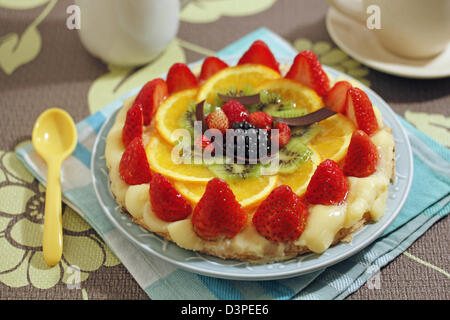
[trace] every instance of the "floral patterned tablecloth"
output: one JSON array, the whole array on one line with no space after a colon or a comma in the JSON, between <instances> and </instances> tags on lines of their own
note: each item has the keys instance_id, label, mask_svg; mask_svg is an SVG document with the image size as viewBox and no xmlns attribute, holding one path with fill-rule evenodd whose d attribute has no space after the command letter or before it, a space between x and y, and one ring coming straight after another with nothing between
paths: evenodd
<instances>
[{"instance_id":1,"label":"floral patterned tablecloth","mask_svg":"<svg viewBox=\"0 0 450 320\"><path fill-rule=\"evenodd\" d=\"M422 131L448 147L450 146L450 79L432 80L416 80L399 78L372 70L356 61L334 45L328 35L324 23L327 10L326 1L298 0L182 0L181 22L178 36L158 59L141 68L121 68L104 64L91 56L83 49L78 39L77 32L66 28L67 8L73 2L65 0L0 0L0 275L0 299L144 299L148 298L121 263L88 224L67 206L63 206L64 234L64 249L62 262L56 268L48 268L43 260L41 242L45 190L27 171L15 156L14 149L23 142L29 140L34 120L44 109L54 106L64 107L78 121L152 78L164 73L175 62L193 62L209 55L258 27L266 26L287 39L297 50L312 49L323 63L347 73L373 88L400 114ZM434 226L410 248L379 273L380 286L374 287L365 285L348 299L449 299L449 220L447 216Z\"/></svg>"}]
</instances>

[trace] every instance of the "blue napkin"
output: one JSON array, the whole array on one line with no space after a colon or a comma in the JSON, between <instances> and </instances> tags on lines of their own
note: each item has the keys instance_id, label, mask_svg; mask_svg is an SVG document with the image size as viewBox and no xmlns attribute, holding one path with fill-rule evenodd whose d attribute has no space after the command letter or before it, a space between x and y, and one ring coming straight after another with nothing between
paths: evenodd
<instances>
[{"instance_id":1,"label":"blue napkin","mask_svg":"<svg viewBox=\"0 0 450 320\"><path fill-rule=\"evenodd\" d=\"M95 196L90 174L90 158L95 139L104 121L116 110L121 107L124 97L108 106L77 124L79 142L73 155L64 163L61 175L64 201L82 216L99 234L148 295L151 299L342 299L356 290L369 280L376 286L374 278L380 268L390 262L407 248L431 226L450 211L450 151L417 130L403 119L398 117L407 130L414 152L414 177L410 195L398 217L381 237L364 250L342 262L323 270L289 279L265 281L239 281L219 279L200 275L185 271L155 257L149 255L133 245L112 225L103 212ZM218 57L239 56L257 39L265 41L273 50L276 56L291 59L295 56L296 52L286 41L269 30L262 28L249 34L217 53ZM45 184L46 170L45 165L29 144L21 147L16 152L18 157L37 179ZM128 97L138 92L138 88L126 95Z\"/></svg>"}]
</instances>

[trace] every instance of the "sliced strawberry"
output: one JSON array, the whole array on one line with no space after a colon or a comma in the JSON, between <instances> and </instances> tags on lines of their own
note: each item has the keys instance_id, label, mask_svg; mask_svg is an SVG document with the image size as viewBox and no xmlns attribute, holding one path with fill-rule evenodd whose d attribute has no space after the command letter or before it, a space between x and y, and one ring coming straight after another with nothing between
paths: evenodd
<instances>
[{"instance_id":1,"label":"sliced strawberry","mask_svg":"<svg viewBox=\"0 0 450 320\"><path fill-rule=\"evenodd\" d=\"M284 78L295 80L315 90L317 94L321 96L325 96L329 89L329 80L327 75L323 69L316 55L310 50L306 50L301 52L296 56L290 69Z\"/></svg>"},{"instance_id":2,"label":"sliced strawberry","mask_svg":"<svg viewBox=\"0 0 450 320\"><path fill-rule=\"evenodd\" d=\"M256 40L251 46L244 54L239 61L237 65L248 64L261 64L266 66L280 73L279 67L279 63L278 63L270 49L266 43L260 40Z\"/></svg>"},{"instance_id":3,"label":"sliced strawberry","mask_svg":"<svg viewBox=\"0 0 450 320\"><path fill-rule=\"evenodd\" d=\"M365 92L358 88L353 87L348 90L347 97L346 115L353 121L357 128L366 132L369 136L375 133L379 128L376 116L371 102L369 98Z\"/></svg>"},{"instance_id":4,"label":"sliced strawberry","mask_svg":"<svg viewBox=\"0 0 450 320\"><path fill-rule=\"evenodd\" d=\"M219 71L228 67L228 64L216 57L212 56L210 57L209 57L204 60L199 78L199 82L202 83L209 79L211 77Z\"/></svg>"},{"instance_id":5,"label":"sliced strawberry","mask_svg":"<svg viewBox=\"0 0 450 320\"><path fill-rule=\"evenodd\" d=\"M127 112L126 118L124 126L122 130L122 141L125 147L136 137L142 137L143 129L143 114L142 105L138 104L134 104Z\"/></svg>"},{"instance_id":6,"label":"sliced strawberry","mask_svg":"<svg viewBox=\"0 0 450 320\"><path fill-rule=\"evenodd\" d=\"M285 242L294 241L300 237L305 227L308 214L307 208L300 198L293 192L289 186L283 185L274 189L266 199L261 203L253 217L252 221L257 231L268 240L279 242Z\"/></svg>"},{"instance_id":7,"label":"sliced strawberry","mask_svg":"<svg viewBox=\"0 0 450 320\"><path fill-rule=\"evenodd\" d=\"M311 204L334 205L339 204L346 199L348 192L348 184L342 170L337 163L332 160L327 159L318 166L309 183L305 196L306 200Z\"/></svg>"},{"instance_id":8,"label":"sliced strawberry","mask_svg":"<svg viewBox=\"0 0 450 320\"><path fill-rule=\"evenodd\" d=\"M240 122L247 121L249 116L247 109L239 102L234 100L230 100L226 104L222 106L222 110L226 115L229 121L230 125L231 125L235 122Z\"/></svg>"},{"instance_id":9,"label":"sliced strawberry","mask_svg":"<svg viewBox=\"0 0 450 320\"><path fill-rule=\"evenodd\" d=\"M285 123L280 123L282 122L275 124L274 129L279 129L278 137L279 145L279 149L280 149L287 145L290 140L291 136L291 132L290 127Z\"/></svg>"},{"instance_id":10,"label":"sliced strawberry","mask_svg":"<svg viewBox=\"0 0 450 320\"><path fill-rule=\"evenodd\" d=\"M344 164L343 170L345 175L349 176L362 177L366 177L371 175L376 171L376 167L378 160L378 153L376 145L372 142L370 138L363 130L358 130L353 133L347 153Z\"/></svg>"},{"instance_id":11,"label":"sliced strawberry","mask_svg":"<svg viewBox=\"0 0 450 320\"><path fill-rule=\"evenodd\" d=\"M208 240L214 240L223 237L230 238L234 237L237 233L243 229L247 222L247 215L235 197L228 184L224 181L218 178L214 178L208 182L205 192L193 211L192 220L195 232L202 238Z\"/></svg>"},{"instance_id":12,"label":"sliced strawberry","mask_svg":"<svg viewBox=\"0 0 450 320\"><path fill-rule=\"evenodd\" d=\"M168 94L168 90L166 82L162 78L158 78L153 80L146 83L139 93L135 100L134 104L138 104L142 105L143 111L143 125L149 125L155 113L161 102L167 98Z\"/></svg>"},{"instance_id":13,"label":"sliced strawberry","mask_svg":"<svg viewBox=\"0 0 450 320\"><path fill-rule=\"evenodd\" d=\"M347 95L348 90L352 87L350 83L346 81L338 81L330 90L327 94L324 99L325 105L330 109L341 114L345 114L346 109Z\"/></svg>"},{"instance_id":14,"label":"sliced strawberry","mask_svg":"<svg viewBox=\"0 0 450 320\"><path fill-rule=\"evenodd\" d=\"M209 129L217 129L223 133L221 134L225 134L227 129L230 127L230 123L227 116L226 115L222 110L223 109L218 109L206 116L206 122Z\"/></svg>"},{"instance_id":15,"label":"sliced strawberry","mask_svg":"<svg viewBox=\"0 0 450 320\"><path fill-rule=\"evenodd\" d=\"M210 139L204 135L199 135L195 141L195 146L196 146L201 150L207 150L211 153L214 149L214 145Z\"/></svg>"},{"instance_id":16,"label":"sliced strawberry","mask_svg":"<svg viewBox=\"0 0 450 320\"><path fill-rule=\"evenodd\" d=\"M167 81L168 91L170 95L183 90L194 88L198 87L198 81L196 77L189 68L186 64L180 63L175 63L170 69L167 76Z\"/></svg>"},{"instance_id":17,"label":"sliced strawberry","mask_svg":"<svg viewBox=\"0 0 450 320\"><path fill-rule=\"evenodd\" d=\"M257 128L269 130L271 129L273 121L272 117L266 113L261 111L251 113L248 118L248 122L253 125Z\"/></svg>"},{"instance_id":18,"label":"sliced strawberry","mask_svg":"<svg viewBox=\"0 0 450 320\"><path fill-rule=\"evenodd\" d=\"M158 217L164 221L171 222L186 219L192 212L192 208L188 201L183 197L165 177L158 173L154 173L152 177L150 185L150 199L152 210Z\"/></svg>"},{"instance_id":19,"label":"sliced strawberry","mask_svg":"<svg viewBox=\"0 0 450 320\"><path fill-rule=\"evenodd\" d=\"M141 137L135 137L129 144L123 154L121 160L119 164L119 174L123 181L129 185L137 185L147 183L149 183L151 179L151 173L145 149Z\"/></svg>"}]
</instances>

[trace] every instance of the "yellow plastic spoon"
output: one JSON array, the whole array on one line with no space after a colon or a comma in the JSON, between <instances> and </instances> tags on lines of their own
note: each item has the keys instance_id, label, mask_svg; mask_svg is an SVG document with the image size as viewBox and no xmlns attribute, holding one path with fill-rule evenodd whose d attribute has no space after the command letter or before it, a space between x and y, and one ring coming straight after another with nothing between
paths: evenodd
<instances>
[{"instance_id":1,"label":"yellow plastic spoon","mask_svg":"<svg viewBox=\"0 0 450 320\"><path fill-rule=\"evenodd\" d=\"M47 164L47 180L44 223L43 240L43 253L46 263L50 266L54 266L59 263L62 255L63 240L62 229L61 181L60 180L60 171L62 162L74 151L77 143L77 131L73 120L67 112L61 109L55 108L47 110L40 115L34 126L32 136L32 142L36 151L43 159Z\"/></svg>"}]
</instances>

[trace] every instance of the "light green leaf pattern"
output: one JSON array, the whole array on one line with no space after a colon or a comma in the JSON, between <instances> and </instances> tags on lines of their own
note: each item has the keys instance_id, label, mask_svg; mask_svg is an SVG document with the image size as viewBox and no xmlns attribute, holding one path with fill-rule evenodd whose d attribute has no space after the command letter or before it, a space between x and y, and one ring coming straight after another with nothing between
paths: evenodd
<instances>
[{"instance_id":1,"label":"light green leaf pattern","mask_svg":"<svg viewBox=\"0 0 450 320\"><path fill-rule=\"evenodd\" d=\"M19 36L17 33L11 33L1 37L0 40L0 68L8 75L10 75L19 67L35 59L41 50L41 37L37 27L47 16L56 4L57 0L48 1L36 1L42 4L48 2L48 4L38 17L34 20L32 24L26 28L22 35ZM1 1L0 5L7 5L13 3L10 1L0 0ZM26 4L27 1L16 1L23 4L23 8L27 8ZM28 6L31 6L31 1L28 2ZM19 3L17 7L20 7Z\"/></svg>"},{"instance_id":2,"label":"light green leaf pattern","mask_svg":"<svg viewBox=\"0 0 450 320\"><path fill-rule=\"evenodd\" d=\"M94 81L89 90L88 97L88 103L91 113L95 112L116 100L131 90L141 86L153 78L158 77L166 73L173 63L186 61L185 54L178 41L174 40L160 56L149 64L139 69L117 67L112 65L108 65L109 72Z\"/></svg>"},{"instance_id":3,"label":"light green leaf pattern","mask_svg":"<svg viewBox=\"0 0 450 320\"><path fill-rule=\"evenodd\" d=\"M416 128L433 138L440 143L447 147L450 147L450 117L446 117L440 114L433 114L421 112L413 112L409 110L405 112L405 118L416 126Z\"/></svg>"},{"instance_id":4,"label":"light green leaf pattern","mask_svg":"<svg viewBox=\"0 0 450 320\"><path fill-rule=\"evenodd\" d=\"M180 17L181 21L192 23L209 23L217 20L222 16L234 16L239 17L251 15L264 11L271 7L275 2L276 0L213 0L182 0L181 4L183 8Z\"/></svg>"}]
</instances>

